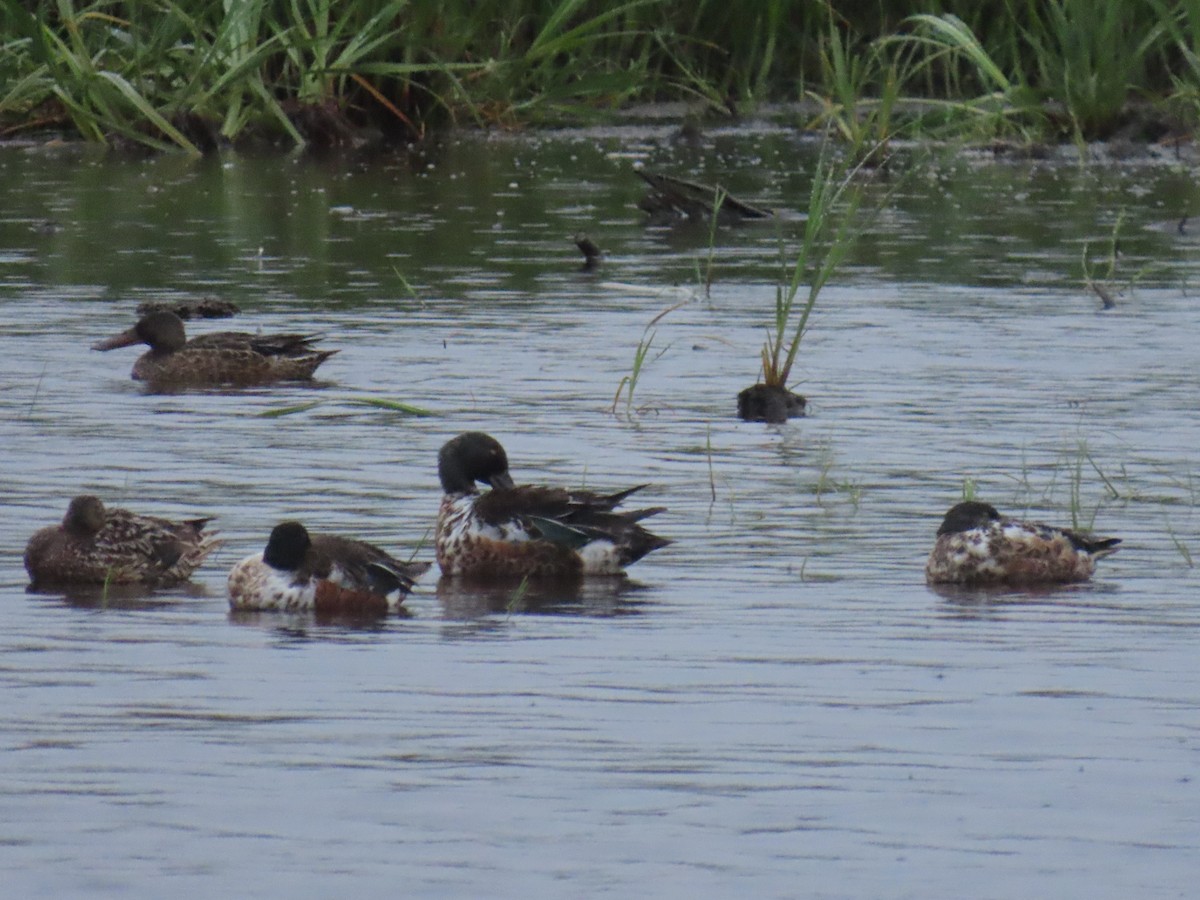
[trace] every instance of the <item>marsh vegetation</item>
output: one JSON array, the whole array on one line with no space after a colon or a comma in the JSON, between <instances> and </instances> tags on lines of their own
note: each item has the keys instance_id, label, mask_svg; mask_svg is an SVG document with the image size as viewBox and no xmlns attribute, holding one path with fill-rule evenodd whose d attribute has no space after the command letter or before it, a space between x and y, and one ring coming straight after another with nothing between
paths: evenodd
<instances>
[{"instance_id":1,"label":"marsh vegetation","mask_svg":"<svg viewBox=\"0 0 1200 900\"><path fill-rule=\"evenodd\" d=\"M104 142L123 141L202 152L225 143L266 139L288 145L349 143L368 135L410 139L443 122L504 126L605 116L633 102L687 100L703 114L727 118L769 103L797 103L799 126L829 125L850 145L865 147L902 135L1031 141L1104 139L1119 135L1154 139L1194 125L1200 108L1200 5L1192 0L1050 0L1043 2L946 0L931 14L927 3L899 2L853 5L780 0L743 5L705 1L633 0L616 5L584 0L499 0L421 4L397 0L255 0L234 4L205 0L143 4L106 0L5 0L0 9L0 135L9 137L52 130Z\"/></svg>"}]
</instances>

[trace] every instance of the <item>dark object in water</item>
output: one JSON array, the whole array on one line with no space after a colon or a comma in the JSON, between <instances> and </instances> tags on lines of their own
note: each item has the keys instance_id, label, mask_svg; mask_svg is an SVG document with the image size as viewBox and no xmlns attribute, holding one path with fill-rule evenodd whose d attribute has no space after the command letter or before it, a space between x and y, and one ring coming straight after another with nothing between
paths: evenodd
<instances>
[{"instance_id":1,"label":"dark object in water","mask_svg":"<svg viewBox=\"0 0 1200 900\"><path fill-rule=\"evenodd\" d=\"M599 262L602 255L602 251L591 239L586 233L580 232L573 237L573 241L584 256L585 260L583 267L586 270L594 269Z\"/></svg>"},{"instance_id":2,"label":"dark object in water","mask_svg":"<svg viewBox=\"0 0 1200 900\"><path fill-rule=\"evenodd\" d=\"M805 416L806 398L780 386L758 383L740 392L737 399L737 415L745 421L759 421L771 423L782 423L793 417Z\"/></svg>"},{"instance_id":3,"label":"dark object in water","mask_svg":"<svg viewBox=\"0 0 1200 900\"><path fill-rule=\"evenodd\" d=\"M225 318L235 316L240 310L236 303L209 296L197 301L185 301L173 303L152 300L138 305L136 312L140 318L155 312L170 311L183 320L198 318Z\"/></svg>"},{"instance_id":4,"label":"dark object in water","mask_svg":"<svg viewBox=\"0 0 1200 900\"><path fill-rule=\"evenodd\" d=\"M694 221L710 220L716 209L719 223L728 224L748 219L761 219L773 217L773 211L748 204L732 196L719 185L706 185L638 169L637 174L650 185L650 189L639 202L639 207L655 220L685 218Z\"/></svg>"}]
</instances>

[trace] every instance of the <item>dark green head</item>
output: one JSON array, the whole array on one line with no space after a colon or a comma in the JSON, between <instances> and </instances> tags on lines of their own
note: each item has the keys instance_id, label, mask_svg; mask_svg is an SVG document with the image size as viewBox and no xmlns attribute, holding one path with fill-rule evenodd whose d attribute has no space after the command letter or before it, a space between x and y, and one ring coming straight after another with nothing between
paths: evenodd
<instances>
[{"instance_id":1,"label":"dark green head","mask_svg":"<svg viewBox=\"0 0 1200 900\"><path fill-rule=\"evenodd\" d=\"M508 471L508 461L505 451L498 441L483 432L466 432L448 441L440 450L438 460L438 473L444 493L465 493L473 491L476 482L484 483L493 488L510 488L515 485Z\"/></svg>"},{"instance_id":2,"label":"dark green head","mask_svg":"<svg viewBox=\"0 0 1200 900\"><path fill-rule=\"evenodd\" d=\"M284 571L294 571L302 564L311 545L311 538L303 525L295 521L288 521L279 524L273 529L263 554L263 560L273 568Z\"/></svg>"},{"instance_id":3,"label":"dark green head","mask_svg":"<svg viewBox=\"0 0 1200 900\"><path fill-rule=\"evenodd\" d=\"M937 532L938 537L947 534L959 533L986 526L992 522L998 520L1002 517L995 508L988 504L975 501L966 501L953 506L946 514Z\"/></svg>"}]
</instances>

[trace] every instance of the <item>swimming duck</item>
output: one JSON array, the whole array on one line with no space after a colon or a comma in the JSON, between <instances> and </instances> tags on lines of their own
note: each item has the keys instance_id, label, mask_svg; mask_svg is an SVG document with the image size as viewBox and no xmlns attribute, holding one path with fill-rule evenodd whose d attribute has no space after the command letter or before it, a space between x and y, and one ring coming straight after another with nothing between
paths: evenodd
<instances>
[{"instance_id":1,"label":"swimming duck","mask_svg":"<svg viewBox=\"0 0 1200 900\"><path fill-rule=\"evenodd\" d=\"M141 343L152 348L140 357L133 366L131 378L155 384L198 385L250 385L281 381L310 379L319 365L339 351L313 349L312 344L320 336L297 334L260 335L242 332L215 332L187 340L183 320L171 310L157 310L144 315L131 329L92 345L93 350L105 351Z\"/></svg>"},{"instance_id":2,"label":"swimming duck","mask_svg":"<svg viewBox=\"0 0 1200 900\"><path fill-rule=\"evenodd\" d=\"M506 452L497 440L481 432L466 432L445 443L439 454L438 471L444 494L440 506L435 539L437 560L444 574L488 578L557 578L616 574L651 551L667 546L671 541L650 533L637 522L665 510L662 506L627 512L614 512L615 507L646 484L608 495L540 486L516 486L509 472ZM477 491L477 481L492 488L484 494Z\"/></svg>"},{"instance_id":3,"label":"swimming duck","mask_svg":"<svg viewBox=\"0 0 1200 900\"><path fill-rule=\"evenodd\" d=\"M186 581L211 552L222 544L215 531L205 529L211 519L205 518L176 522L161 518L136 514L120 508L107 508L96 496L82 495L72 499L61 524L41 529L30 538L25 551L24 564L33 584L143 584L149 586L167 586Z\"/></svg>"},{"instance_id":4,"label":"swimming duck","mask_svg":"<svg viewBox=\"0 0 1200 900\"><path fill-rule=\"evenodd\" d=\"M968 501L956 505L947 512L937 534L937 539L926 566L926 579L929 583L1024 586L1085 581L1094 573L1096 560L1116 552L1121 539L1100 537L1038 523L1019 521L1002 516L990 504Z\"/></svg>"},{"instance_id":5,"label":"swimming duck","mask_svg":"<svg viewBox=\"0 0 1200 900\"><path fill-rule=\"evenodd\" d=\"M274 526L264 551L247 557L232 568L228 578L228 590L231 608L237 610L308 610L321 613L369 615L383 615L400 607L419 576L429 568L429 563L407 563L397 560L381 549L367 542L334 535L312 534L299 522L287 521Z\"/></svg>"}]
</instances>

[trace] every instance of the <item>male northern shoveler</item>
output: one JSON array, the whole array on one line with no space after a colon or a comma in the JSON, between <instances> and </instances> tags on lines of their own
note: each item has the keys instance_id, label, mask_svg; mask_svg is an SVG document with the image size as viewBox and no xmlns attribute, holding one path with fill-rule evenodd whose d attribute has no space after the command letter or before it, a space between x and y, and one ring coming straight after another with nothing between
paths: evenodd
<instances>
[{"instance_id":1,"label":"male northern shoveler","mask_svg":"<svg viewBox=\"0 0 1200 900\"><path fill-rule=\"evenodd\" d=\"M281 381L310 379L319 365L339 351L313 349L312 345L320 336L297 334L260 335L241 332L215 332L187 340L183 321L173 311L161 310L144 315L131 329L93 345L92 349L103 351L143 343L151 348L134 363L132 378L160 385L252 385Z\"/></svg>"},{"instance_id":2,"label":"male northern shoveler","mask_svg":"<svg viewBox=\"0 0 1200 900\"><path fill-rule=\"evenodd\" d=\"M24 558L25 567L34 585L53 584L143 584L149 586L166 586L185 581L213 550L222 544L215 531L205 529L211 519L204 518L179 522L137 514L118 508L107 508L96 496L82 495L72 499L61 525L40 529L28 542Z\"/></svg>"},{"instance_id":3,"label":"male northern shoveler","mask_svg":"<svg viewBox=\"0 0 1200 900\"><path fill-rule=\"evenodd\" d=\"M399 608L418 577L429 568L429 563L406 563L395 559L380 548L366 542L333 535L311 535L299 521L282 522L274 528L263 552L249 556L234 566L229 574L228 587L231 609L309 611L334 614L382 615Z\"/></svg>"},{"instance_id":4,"label":"male northern shoveler","mask_svg":"<svg viewBox=\"0 0 1200 900\"><path fill-rule=\"evenodd\" d=\"M1085 581L1094 573L1096 560L1117 551L1121 539L1100 537L1037 523L1018 521L1002 516L989 504L970 501L957 504L947 512L937 534L937 539L926 566L926 581L933 584L996 585L1024 586Z\"/></svg>"},{"instance_id":5,"label":"male northern shoveler","mask_svg":"<svg viewBox=\"0 0 1200 900\"><path fill-rule=\"evenodd\" d=\"M444 574L487 578L569 578L584 575L616 574L648 553L672 543L636 523L665 509L661 507L615 513L615 507L646 484L608 495L546 487L513 485L504 448L493 438L480 432L467 432L447 442L439 452L438 471L444 494L440 506L435 539L437 560ZM475 489L478 481L492 488L484 494Z\"/></svg>"}]
</instances>

